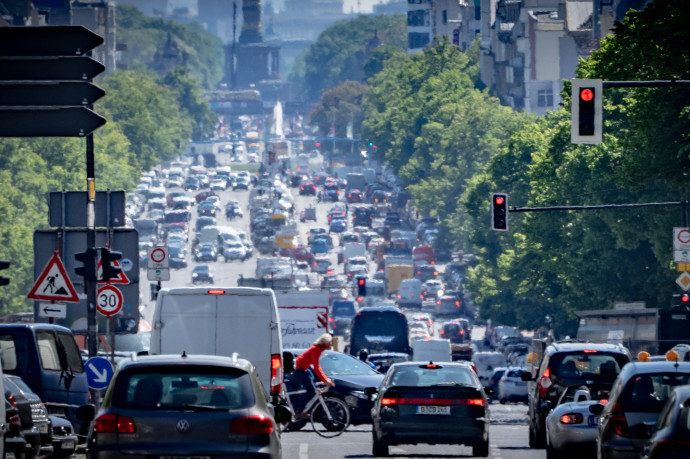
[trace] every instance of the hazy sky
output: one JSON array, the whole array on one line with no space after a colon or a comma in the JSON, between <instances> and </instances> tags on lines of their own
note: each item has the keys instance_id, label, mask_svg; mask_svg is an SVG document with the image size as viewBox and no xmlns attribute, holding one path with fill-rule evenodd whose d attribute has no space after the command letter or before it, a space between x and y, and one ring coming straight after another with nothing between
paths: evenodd
<instances>
[{"instance_id":1,"label":"hazy sky","mask_svg":"<svg viewBox=\"0 0 690 459\"><path fill-rule=\"evenodd\" d=\"M343 10L347 13L354 10L355 13L372 13L374 4L382 3L386 3L386 0L343 0ZM171 0L170 3L171 8L180 7L187 7L191 9L196 9L196 0ZM273 4L278 7L282 7L284 0L273 0ZM238 7L241 3L241 0L238 0Z\"/></svg>"}]
</instances>

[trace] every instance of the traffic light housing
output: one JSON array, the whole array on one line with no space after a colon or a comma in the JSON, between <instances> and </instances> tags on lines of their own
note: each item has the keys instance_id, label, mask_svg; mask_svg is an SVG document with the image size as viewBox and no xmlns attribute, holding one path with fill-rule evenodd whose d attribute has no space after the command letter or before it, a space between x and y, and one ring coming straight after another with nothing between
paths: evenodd
<instances>
[{"instance_id":1,"label":"traffic light housing","mask_svg":"<svg viewBox=\"0 0 690 459\"><path fill-rule=\"evenodd\" d=\"M96 251L94 248L90 248L83 252L77 253L74 255L75 259L83 264L83 266L75 268L75 274L82 277L87 281L97 281L97 275L96 268L97 270L96 257Z\"/></svg>"},{"instance_id":2,"label":"traffic light housing","mask_svg":"<svg viewBox=\"0 0 690 459\"><path fill-rule=\"evenodd\" d=\"M491 206L492 210L492 229L495 231L508 231L508 211L507 194L503 193L493 193L492 196Z\"/></svg>"},{"instance_id":3,"label":"traffic light housing","mask_svg":"<svg viewBox=\"0 0 690 459\"><path fill-rule=\"evenodd\" d=\"M356 296L361 297L367 296L366 295L366 278L358 278L357 281L358 295Z\"/></svg>"},{"instance_id":4,"label":"traffic light housing","mask_svg":"<svg viewBox=\"0 0 690 459\"><path fill-rule=\"evenodd\" d=\"M598 79L583 80L579 79L572 79L571 120L571 142L581 144L597 144L602 142L602 110L603 88L602 80Z\"/></svg>"},{"instance_id":5,"label":"traffic light housing","mask_svg":"<svg viewBox=\"0 0 690 459\"><path fill-rule=\"evenodd\" d=\"M113 266L113 262L122 259L122 253L120 252L112 251L107 248L100 248L101 256L102 275L100 281L104 282L108 282L112 279L117 278L120 274L122 270L120 267Z\"/></svg>"},{"instance_id":6,"label":"traffic light housing","mask_svg":"<svg viewBox=\"0 0 690 459\"><path fill-rule=\"evenodd\" d=\"M0 270L4 270L9 268L11 263L10 261L6 260L0 260ZM6 276L0 276L0 286L4 286L9 284L10 282L10 278Z\"/></svg>"},{"instance_id":7,"label":"traffic light housing","mask_svg":"<svg viewBox=\"0 0 690 459\"><path fill-rule=\"evenodd\" d=\"M686 292L685 293L679 294L675 294L673 295L674 299L674 302L673 307L686 308L686 309L690 308L690 294Z\"/></svg>"}]
</instances>

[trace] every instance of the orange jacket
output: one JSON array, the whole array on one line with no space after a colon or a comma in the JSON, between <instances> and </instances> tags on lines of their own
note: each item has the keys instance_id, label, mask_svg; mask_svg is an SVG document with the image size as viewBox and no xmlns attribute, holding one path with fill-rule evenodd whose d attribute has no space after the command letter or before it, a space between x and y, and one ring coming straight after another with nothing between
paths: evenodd
<instances>
[{"instance_id":1,"label":"orange jacket","mask_svg":"<svg viewBox=\"0 0 690 459\"><path fill-rule=\"evenodd\" d=\"M317 345L313 345L298 356L295 362L295 368L299 370L306 370L313 366L314 371L321 382L327 382L327 376L323 372L319 363L319 359L323 349Z\"/></svg>"}]
</instances>

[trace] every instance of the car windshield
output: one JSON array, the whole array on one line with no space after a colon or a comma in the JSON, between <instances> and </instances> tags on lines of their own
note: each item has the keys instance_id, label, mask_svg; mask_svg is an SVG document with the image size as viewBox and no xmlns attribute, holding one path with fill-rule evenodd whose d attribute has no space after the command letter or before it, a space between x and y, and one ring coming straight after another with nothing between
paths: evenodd
<instances>
[{"instance_id":1,"label":"car windshield","mask_svg":"<svg viewBox=\"0 0 690 459\"><path fill-rule=\"evenodd\" d=\"M392 368L387 379L393 385L419 387L441 385L469 385L473 386L477 385L477 381L472 376L472 370L468 368L457 366L447 366L430 364L418 366L403 365Z\"/></svg>"},{"instance_id":2,"label":"car windshield","mask_svg":"<svg viewBox=\"0 0 690 459\"><path fill-rule=\"evenodd\" d=\"M323 352L320 358L319 362L325 374L330 377L338 375L359 375L378 374L378 372L374 370L367 364L346 354L334 352Z\"/></svg>"},{"instance_id":3,"label":"car windshield","mask_svg":"<svg viewBox=\"0 0 690 459\"><path fill-rule=\"evenodd\" d=\"M642 374L632 377L628 382L619 400L622 406L625 411L637 412L656 413L660 412L675 387L690 384L690 374L686 373L668 372L662 372L664 373Z\"/></svg>"},{"instance_id":4,"label":"car windshield","mask_svg":"<svg viewBox=\"0 0 690 459\"><path fill-rule=\"evenodd\" d=\"M554 356L551 361L551 371L553 376L562 386L569 386L588 381L599 382L613 382L620 370L628 361L627 357L623 354L599 352L595 350L584 350L581 352L569 352L559 356Z\"/></svg>"},{"instance_id":5,"label":"car windshield","mask_svg":"<svg viewBox=\"0 0 690 459\"><path fill-rule=\"evenodd\" d=\"M193 272L198 273L207 273L211 270L210 269L208 265L198 265L194 268Z\"/></svg>"},{"instance_id":6,"label":"car windshield","mask_svg":"<svg viewBox=\"0 0 690 459\"><path fill-rule=\"evenodd\" d=\"M140 372L126 372L117 377L113 391L112 406L119 408L141 410L157 410L212 409L223 410L245 408L252 406L254 402L254 397L250 377L244 370L233 368L185 367L172 366L164 368L149 368Z\"/></svg>"},{"instance_id":7,"label":"car windshield","mask_svg":"<svg viewBox=\"0 0 690 459\"><path fill-rule=\"evenodd\" d=\"M345 301L343 302L335 301L332 307L332 316L353 316L355 313L354 303L351 301Z\"/></svg>"}]
</instances>

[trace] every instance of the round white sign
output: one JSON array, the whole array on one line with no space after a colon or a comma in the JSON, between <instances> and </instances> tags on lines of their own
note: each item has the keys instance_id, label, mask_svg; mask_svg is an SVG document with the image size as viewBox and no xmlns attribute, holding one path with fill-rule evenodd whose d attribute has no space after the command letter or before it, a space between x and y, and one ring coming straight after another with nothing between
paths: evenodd
<instances>
[{"instance_id":1,"label":"round white sign","mask_svg":"<svg viewBox=\"0 0 690 459\"><path fill-rule=\"evenodd\" d=\"M97 311L107 317L117 314L122 308L124 300L121 291L116 287L112 285L105 285L98 290L97 299Z\"/></svg>"}]
</instances>

